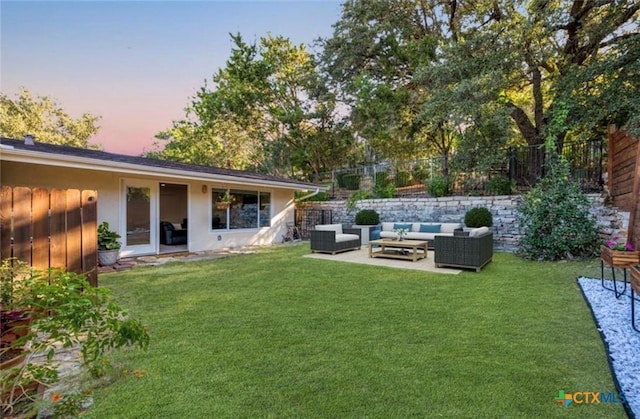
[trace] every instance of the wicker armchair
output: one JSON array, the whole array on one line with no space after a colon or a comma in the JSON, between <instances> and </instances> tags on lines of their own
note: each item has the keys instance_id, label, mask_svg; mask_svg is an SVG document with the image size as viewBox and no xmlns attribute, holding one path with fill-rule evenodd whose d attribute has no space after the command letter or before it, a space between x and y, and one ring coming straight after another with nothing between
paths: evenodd
<instances>
[{"instance_id":1,"label":"wicker armchair","mask_svg":"<svg viewBox=\"0 0 640 419\"><path fill-rule=\"evenodd\" d=\"M456 232L455 236L436 236L434 242L434 260L436 267L446 266L464 268L470 268L475 269L477 273L487 264L492 261L493 251L493 235L489 230L477 236L463 236Z\"/></svg>"},{"instance_id":2,"label":"wicker armchair","mask_svg":"<svg viewBox=\"0 0 640 419\"><path fill-rule=\"evenodd\" d=\"M314 230L310 230L310 245L312 253L319 252L334 254L350 250L361 249L361 228L346 228L339 224L329 224L327 225L317 225Z\"/></svg>"}]
</instances>

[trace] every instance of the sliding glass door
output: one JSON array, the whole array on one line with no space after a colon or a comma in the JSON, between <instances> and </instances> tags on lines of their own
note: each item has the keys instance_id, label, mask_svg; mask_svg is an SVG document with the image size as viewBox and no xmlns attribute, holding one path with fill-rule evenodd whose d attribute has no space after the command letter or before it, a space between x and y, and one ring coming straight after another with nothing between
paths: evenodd
<instances>
[{"instance_id":1,"label":"sliding glass door","mask_svg":"<svg viewBox=\"0 0 640 419\"><path fill-rule=\"evenodd\" d=\"M140 254L149 254L156 253L157 249L157 221L156 217L157 183L149 181L124 179L122 183L122 201L124 204L121 208L123 213L121 215L122 249L121 256L130 256Z\"/></svg>"}]
</instances>

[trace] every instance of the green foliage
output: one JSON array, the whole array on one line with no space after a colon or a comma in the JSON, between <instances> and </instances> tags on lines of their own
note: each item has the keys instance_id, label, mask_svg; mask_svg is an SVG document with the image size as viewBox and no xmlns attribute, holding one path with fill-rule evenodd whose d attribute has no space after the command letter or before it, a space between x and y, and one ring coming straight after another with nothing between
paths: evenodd
<instances>
[{"instance_id":1,"label":"green foliage","mask_svg":"<svg viewBox=\"0 0 640 419\"><path fill-rule=\"evenodd\" d=\"M507 175L499 174L490 179L486 184L486 187L488 191L495 195L508 195L512 194L515 188L515 183L506 176Z\"/></svg>"},{"instance_id":2,"label":"green foliage","mask_svg":"<svg viewBox=\"0 0 640 419\"><path fill-rule=\"evenodd\" d=\"M2 296L11 295L11 306L19 305L21 311L29 313L32 321L24 337L14 342L9 349L22 352L26 356L24 365L3 370L0 374L0 382L3 393L3 413L8 414L17 406L31 408L33 401L27 400L17 390L35 382L51 385L59 380L53 356L62 348L78 346L85 365L93 371L93 366L104 362L104 355L109 349L131 346L147 349L150 339L147 328L138 320L129 317L113 298L110 290L91 286L83 275L56 269L42 272L32 269L20 261L5 259L0 267L0 282L3 287ZM75 396L69 395L68 402L58 405L62 410L77 405ZM44 360L36 361L34 357L46 353ZM7 323L5 316L12 315L3 311L3 328ZM13 287L9 294L4 290L7 286ZM4 394L10 394L6 400Z\"/></svg>"},{"instance_id":3,"label":"green foliage","mask_svg":"<svg viewBox=\"0 0 640 419\"><path fill-rule=\"evenodd\" d=\"M345 173L342 178L344 185L345 188L351 190L358 190L360 186L360 182L361 176L360 174L350 173Z\"/></svg>"},{"instance_id":4,"label":"green foliage","mask_svg":"<svg viewBox=\"0 0 640 419\"><path fill-rule=\"evenodd\" d=\"M376 172L375 177L375 186L379 186L384 187L390 184L390 182L388 172L382 171L384 172Z\"/></svg>"},{"instance_id":5,"label":"green foliage","mask_svg":"<svg viewBox=\"0 0 640 419\"><path fill-rule=\"evenodd\" d=\"M429 194L434 197L442 197L446 195L449 187L448 178L443 176L435 176L429 180L426 184L426 189Z\"/></svg>"},{"instance_id":6,"label":"green foliage","mask_svg":"<svg viewBox=\"0 0 640 419\"><path fill-rule=\"evenodd\" d=\"M110 230L109 222L103 221L98 227L98 250L113 250L121 248L121 244L119 240L118 240L121 236L117 233Z\"/></svg>"},{"instance_id":7,"label":"green foliage","mask_svg":"<svg viewBox=\"0 0 640 419\"><path fill-rule=\"evenodd\" d=\"M414 165L414 166L412 170L412 174L413 178L414 179L421 182L429 178L430 172L429 167L422 163Z\"/></svg>"},{"instance_id":8,"label":"green foliage","mask_svg":"<svg viewBox=\"0 0 640 419\"><path fill-rule=\"evenodd\" d=\"M465 213L464 220L465 225L472 228L483 227L483 226L490 227L493 225L493 221L492 214L487 208L483 207L477 207L469 210Z\"/></svg>"},{"instance_id":9,"label":"green foliage","mask_svg":"<svg viewBox=\"0 0 640 419\"><path fill-rule=\"evenodd\" d=\"M154 157L239 169L249 169L272 174L292 176L304 179L317 179L319 173L329 171L345 164L357 151L354 137L349 130L343 116L336 112L337 101L335 93L328 89L328 83L318 69L316 61L305 45L296 45L285 37L267 35L252 43L246 42L240 34L231 35L232 49L225 67L219 69L213 77L213 86L203 86L186 109L186 117L174 123L172 128L157 134L157 139L168 142L163 146L158 143Z\"/></svg>"},{"instance_id":10,"label":"green foliage","mask_svg":"<svg viewBox=\"0 0 640 419\"><path fill-rule=\"evenodd\" d=\"M517 214L518 222L523 235L518 248L518 254L527 259L536 260L550 260L569 259L592 256L598 247L598 229L594 218L589 212L589 203L577 184L570 179L566 165L554 159L548 167L549 171L548 175L537 184L535 188L525 195L522 204L518 207Z\"/></svg>"},{"instance_id":11,"label":"green foliage","mask_svg":"<svg viewBox=\"0 0 640 419\"><path fill-rule=\"evenodd\" d=\"M357 190L357 191L353 193L347 198L346 203L346 207L350 210L355 210L357 201L368 199L372 198L371 197L367 191L363 190Z\"/></svg>"},{"instance_id":12,"label":"green foliage","mask_svg":"<svg viewBox=\"0 0 640 419\"><path fill-rule=\"evenodd\" d=\"M396 187L392 183L388 183L384 185L376 183L373 188L373 193L374 197L383 199L386 198L391 198L395 197L396 191Z\"/></svg>"},{"instance_id":13,"label":"green foliage","mask_svg":"<svg viewBox=\"0 0 640 419\"><path fill-rule=\"evenodd\" d=\"M319 202L328 201L331 199L330 195L326 192L325 191L321 191L316 194L311 196L300 202ZM308 194L308 192L295 192L295 194L294 194L296 202L298 202L300 197Z\"/></svg>"},{"instance_id":14,"label":"green foliage","mask_svg":"<svg viewBox=\"0 0 640 419\"><path fill-rule=\"evenodd\" d=\"M397 171L396 174L395 179L395 183L396 187L401 187L410 186L411 184L411 174L407 171Z\"/></svg>"},{"instance_id":15,"label":"green foliage","mask_svg":"<svg viewBox=\"0 0 640 419\"><path fill-rule=\"evenodd\" d=\"M355 219L355 223L358 225L377 225L380 221L380 217L376 210L368 209L363 209L356 214Z\"/></svg>"},{"instance_id":16,"label":"green foliage","mask_svg":"<svg viewBox=\"0 0 640 419\"><path fill-rule=\"evenodd\" d=\"M10 138L21 139L27 134L35 135L35 142L64 145L85 148L89 147L88 140L98 132L97 122L101 118L85 112L79 119L73 119L56 103L50 97L33 97L27 89L23 88L18 97L14 100L3 94L0 94L0 136Z\"/></svg>"}]
</instances>

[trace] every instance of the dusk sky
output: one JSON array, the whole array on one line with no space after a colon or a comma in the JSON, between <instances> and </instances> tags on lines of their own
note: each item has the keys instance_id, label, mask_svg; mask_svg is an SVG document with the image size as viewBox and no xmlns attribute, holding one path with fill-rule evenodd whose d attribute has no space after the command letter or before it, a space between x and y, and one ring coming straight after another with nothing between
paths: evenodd
<instances>
[{"instance_id":1,"label":"dusk sky","mask_svg":"<svg viewBox=\"0 0 640 419\"><path fill-rule=\"evenodd\" d=\"M172 121L184 118L184 109L199 88L212 78L219 68L224 67L232 46L229 33L241 33L246 42L252 42L267 34L289 37L294 44L311 44L315 38L331 36L332 26L340 17L340 1L149 1L13 1L1 0L0 5L0 92L16 99L22 85L35 96L49 96L75 119L85 112L101 116L99 132L89 143L100 143L105 151L135 155L151 150L155 134L172 126Z\"/></svg>"}]
</instances>

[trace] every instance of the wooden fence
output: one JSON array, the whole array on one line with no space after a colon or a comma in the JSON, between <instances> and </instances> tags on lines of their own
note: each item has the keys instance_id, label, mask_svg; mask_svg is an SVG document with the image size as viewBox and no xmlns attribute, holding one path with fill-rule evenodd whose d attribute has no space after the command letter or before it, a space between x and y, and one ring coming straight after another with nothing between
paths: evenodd
<instances>
[{"instance_id":1,"label":"wooden fence","mask_svg":"<svg viewBox=\"0 0 640 419\"><path fill-rule=\"evenodd\" d=\"M0 185L0 260L13 258L24 261L35 268L44 270L53 267L66 269L67 271L85 274L92 285L97 287L97 192L93 190L70 190L15 187Z\"/></svg>"},{"instance_id":2,"label":"wooden fence","mask_svg":"<svg viewBox=\"0 0 640 419\"><path fill-rule=\"evenodd\" d=\"M610 126L608 133L608 189L613 205L624 211L630 211L630 220L628 233L629 241L634 244L636 248L640 248L640 140L632 137L625 130Z\"/></svg>"}]
</instances>

